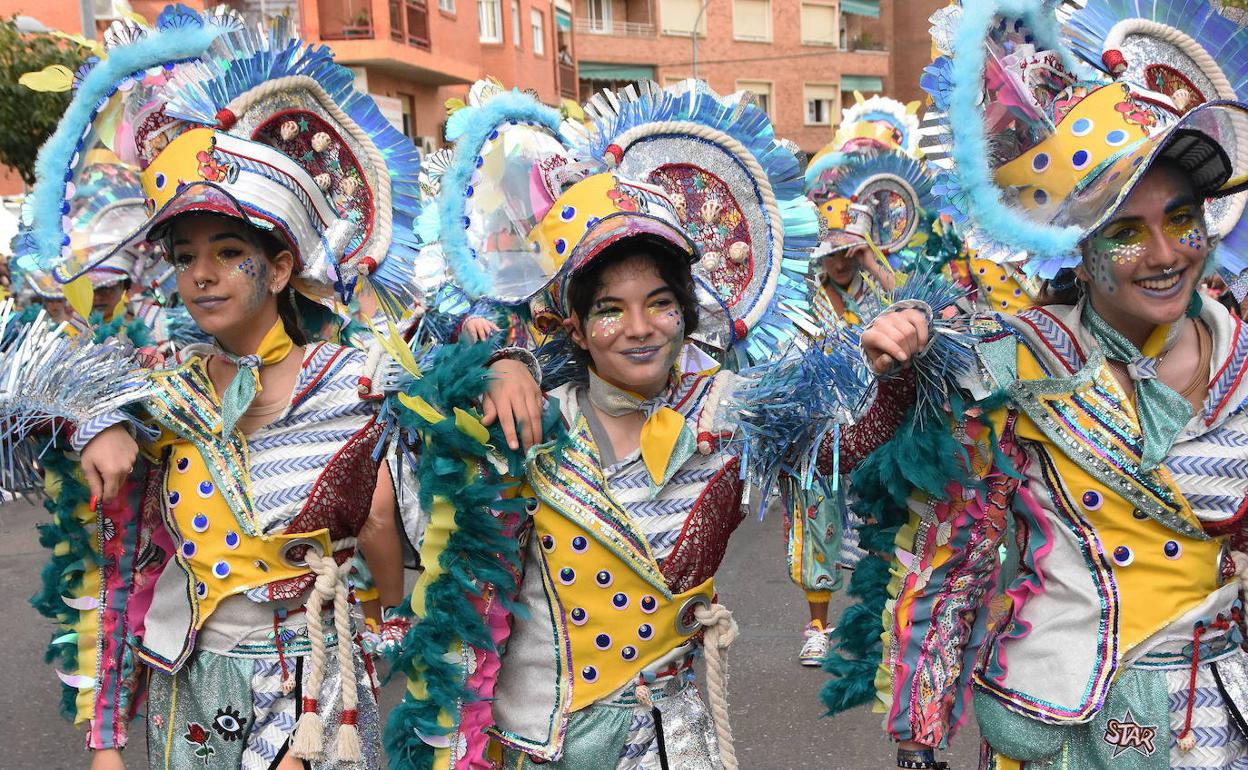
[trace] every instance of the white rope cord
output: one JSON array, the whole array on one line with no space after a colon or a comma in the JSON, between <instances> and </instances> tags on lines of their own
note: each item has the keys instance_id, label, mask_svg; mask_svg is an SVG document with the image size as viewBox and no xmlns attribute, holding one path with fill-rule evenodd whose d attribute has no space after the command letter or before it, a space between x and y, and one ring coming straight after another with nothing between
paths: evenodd
<instances>
[{"instance_id":1,"label":"white rope cord","mask_svg":"<svg viewBox=\"0 0 1248 770\"><path fill-rule=\"evenodd\" d=\"M321 694L326 664L326 646L322 614L325 603L335 599L338 576L337 564L331 555L323 558L317 551L309 548L304 558L316 578L305 605L305 611L310 645L309 664L304 693L305 706L299 719L291 744L291 752L297 759L320 760L324 754L323 722L319 710L319 698Z\"/></svg>"},{"instance_id":2,"label":"white rope cord","mask_svg":"<svg viewBox=\"0 0 1248 770\"><path fill-rule=\"evenodd\" d=\"M773 296L782 270L784 231L779 209L769 177L756 158L744 145L727 133L701 124L688 121L660 121L641 125L627 131L612 142L626 152L629 146L646 136L671 133L686 134L718 144L734 155L747 169L761 193L764 207L769 217L770 228L775 248L772 268L767 281ZM748 327L752 327L767 311L770 305L770 296L767 301L756 306L748 316L741 319Z\"/></svg>"},{"instance_id":3,"label":"white rope cord","mask_svg":"<svg viewBox=\"0 0 1248 770\"><path fill-rule=\"evenodd\" d=\"M704 644L707 678L707 692L721 757L721 761L725 770L739 770L728 713L726 663L724 653L738 633L738 627L729 610L721 604L713 604L708 607L700 604L695 610L695 619L705 627Z\"/></svg>"},{"instance_id":4,"label":"white rope cord","mask_svg":"<svg viewBox=\"0 0 1248 770\"><path fill-rule=\"evenodd\" d=\"M226 108L238 117L259 100L278 93L302 88L311 92L323 109L363 147L368 156L361 166L373 172L374 182L374 225L370 242L363 245L358 252L363 252L366 248L377 253L369 255L379 264L385 258L388 251L392 233L392 199L391 184L385 160L370 137L330 97L324 89L314 78L304 75L292 75L267 81L236 97Z\"/></svg>"},{"instance_id":5,"label":"white rope cord","mask_svg":"<svg viewBox=\"0 0 1248 770\"><path fill-rule=\"evenodd\" d=\"M296 758L318 761L324 757L324 724L319 701L322 692L327 661L326 643L322 613L326 603L332 602L334 630L336 635L342 706L342 722L338 729L335 752L338 760L355 763L361 760L362 753L356 720L358 716L358 696L347 582L349 565L339 566L332 553L354 545L354 537L332 542L329 555L323 555L313 548L307 550L304 560L316 578L305 605L305 611L311 651L304 695L305 707L299 719L291 744L291 752Z\"/></svg>"}]
</instances>

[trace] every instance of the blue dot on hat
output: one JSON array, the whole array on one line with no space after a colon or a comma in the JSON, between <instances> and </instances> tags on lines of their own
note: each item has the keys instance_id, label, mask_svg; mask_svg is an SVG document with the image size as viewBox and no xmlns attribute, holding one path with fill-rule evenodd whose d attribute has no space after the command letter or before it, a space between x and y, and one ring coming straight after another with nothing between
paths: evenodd
<instances>
[{"instance_id":1,"label":"blue dot on hat","mask_svg":"<svg viewBox=\"0 0 1248 770\"><path fill-rule=\"evenodd\" d=\"M576 216L576 208L572 206L564 206L560 212L560 216L563 221L570 221Z\"/></svg>"},{"instance_id":2,"label":"blue dot on hat","mask_svg":"<svg viewBox=\"0 0 1248 770\"><path fill-rule=\"evenodd\" d=\"M1086 136L1093 128L1093 121L1086 117L1077 119L1072 125L1072 133L1076 136Z\"/></svg>"},{"instance_id":3,"label":"blue dot on hat","mask_svg":"<svg viewBox=\"0 0 1248 770\"><path fill-rule=\"evenodd\" d=\"M164 173L157 173L154 178L156 189L163 189L166 183L166 177Z\"/></svg>"},{"instance_id":4,"label":"blue dot on hat","mask_svg":"<svg viewBox=\"0 0 1248 770\"><path fill-rule=\"evenodd\" d=\"M561 238L554 241L554 246L557 254L561 255L564 254L567 248L567 242Z\"/></svg>"},{"instance_id":5,"label":"blue dot on hat","mask_svg":"<svg viewBox=\"0 0 1248 770\"><path fill-rule=\"evenodd\" d=\"M1085 168L1089 165L1091 157L1087 150L1077 150L1072 156L1072 165L1075 170L1081 170Z\"/></svg>"},{"instance_id":6,"label":"blue dot on hat","mask_svg":"<svg viewBox=\"0 0 1248 770\"><path fill-rule=\"evenodd\" d=\"M1036 172L1042 172L1048 168L1050 162L1050 158L1048 154L1043 152L1037 154L1033 157L1032 164L1033 170Z\"/></svg>"},{"instance_id":7,"label":"blue dot on hat","mask_svg":"<svg viewBox=\"0 0 1248 770\"><path fill-rule=\"evenodd\" d=\"M1116 129L1109 132L1106 136L1106 143L1112 146L1118 146L1126 142L1128 138L1128 133L1124 130L1120 129Z\"/></svg>"},{"instance_id":8,"label":"blue dot on hat","mask_svg":"<svg viewBox=\"0 0 1248 770\"><path fill-rule=\"evenodd\" d=\"M1033 193L1033 199L1036 205L1043 206L1048 202L1048 192L1041 188L1036 188Z\"/></svg>"}]
</instances>

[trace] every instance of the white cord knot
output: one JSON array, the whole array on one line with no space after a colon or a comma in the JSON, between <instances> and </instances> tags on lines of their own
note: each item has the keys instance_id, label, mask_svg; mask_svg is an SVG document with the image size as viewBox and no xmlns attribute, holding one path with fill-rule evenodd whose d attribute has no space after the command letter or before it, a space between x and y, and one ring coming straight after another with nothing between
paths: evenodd
<instances>
[{"instance_id":1,"label":"white cord knot","mask_svg":"<svg viewBox=\"0 0 1248 770\"><path fill-rule=\"evenodd\" d=\"M336 752L338 761L357 764L361 758L361 747L356 722L358 718L358 695L350 619L347 580L349 565L339 566L332 554L332 544L330 554L322 554L316 549L310 547L304 558L309 568L316 578L305 606L311 648L305 690L304 707L291 742L291 753L299 759L320 760L325 756L324 725L319 703L327 661L325 630L322 614L326 603L333 602L332 616L337 643L337 657L341 682L342 716L337 735Z\"/></svg>"},{"instance_id":2,"label":"white cord knot","mask_svg":"<svg viewBox=\"0 0 1248 770\"><path fill-rule=\"evenodd\" d=\"M739 629L729 610L720 604L697 605L694 610L695 619L705 627L704 646L707 677L707 694L718 741L722 764L726 770L737 770L738 766L728 714L726 664L723 651L735 640Z\"/></svg>"}]
</instances>

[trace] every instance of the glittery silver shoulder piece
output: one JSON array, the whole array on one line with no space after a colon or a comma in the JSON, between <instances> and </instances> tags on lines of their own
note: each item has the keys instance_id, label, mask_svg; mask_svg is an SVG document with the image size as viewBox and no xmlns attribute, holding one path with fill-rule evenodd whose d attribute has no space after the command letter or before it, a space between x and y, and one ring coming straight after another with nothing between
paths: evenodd
<instances>
[{"instance_id":1,"label":"glittery silver shoulder piece","mask_svg":"<svg viewBox=\"0 0 1248 770\"><path fill-rule=\"evenodd\" d=\"M151 392L145 372L135 361L132 348L115 340L95 344L89 336L71 337L65 333L65 325L51 326L43 310L28 324L11 298L0 304L0 488L13 492L33 489L40 481L35 465L54 437L49 421L62 420L78 426L145 399Z\"/></svg>"}]
</instances>

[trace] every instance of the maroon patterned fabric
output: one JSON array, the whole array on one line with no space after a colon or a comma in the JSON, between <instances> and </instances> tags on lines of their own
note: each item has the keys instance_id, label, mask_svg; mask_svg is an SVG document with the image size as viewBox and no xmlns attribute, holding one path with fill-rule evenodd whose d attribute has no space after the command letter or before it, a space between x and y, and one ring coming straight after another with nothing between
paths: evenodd
<instances>
[{"instance_id":1,"label":"maroon patterned fabric","mask_svg":"<svg viewBox=\"0 0 1248 770\"><path fill-rule=\"evenodd\" d=\"M733 457L711 480L702 492L686 520L670 555L663 561L662 572L667 583L673 592L679 593L695 587L714 575L724 557L730 536L745 517L742 505L743 483L739 476L739 458Z\"/></svg>"},{"instance_id":2,"label":"maroon patterned fabric","mask_svg":"<svg viewBox=\"0 0 1248 770\"><path fill-rule=\"evenodd\" d=\"M864 459L894 436L915 398L915 384L913 374L907 371L900 377L879 380L876 397L872 405L859 421L841 430L840 447L840 470L842 474L849 473ZM835 436L829 431L820 445L817 461L817 469L821 474L830 475L834 469Z\"/></svg>"}]
</instances>

